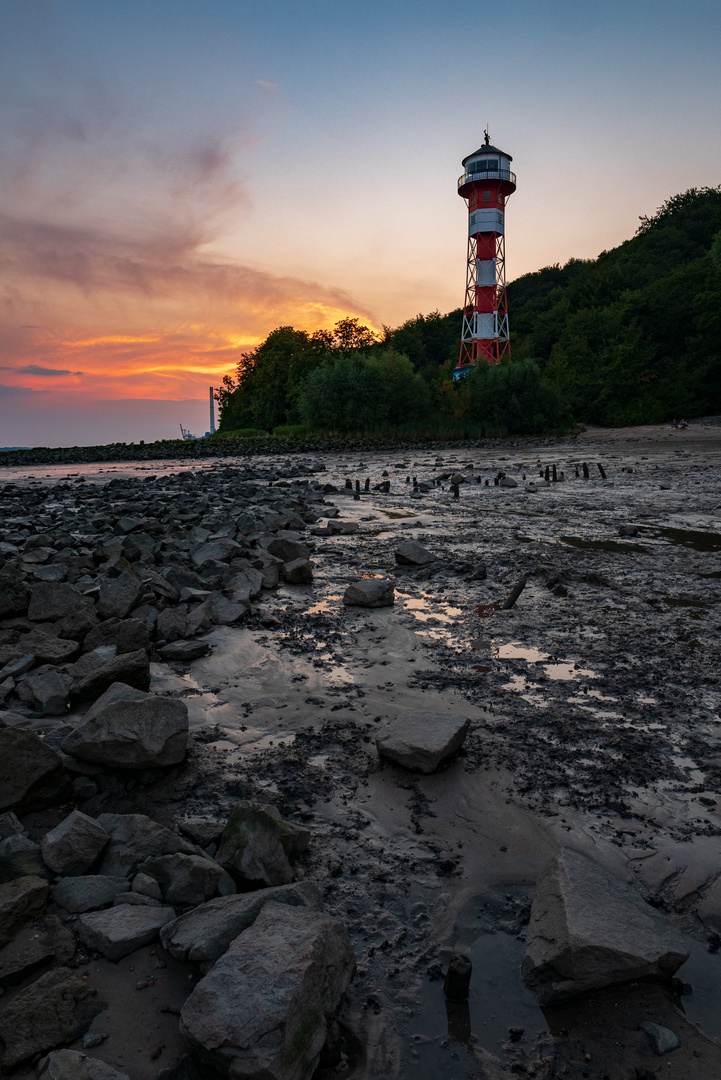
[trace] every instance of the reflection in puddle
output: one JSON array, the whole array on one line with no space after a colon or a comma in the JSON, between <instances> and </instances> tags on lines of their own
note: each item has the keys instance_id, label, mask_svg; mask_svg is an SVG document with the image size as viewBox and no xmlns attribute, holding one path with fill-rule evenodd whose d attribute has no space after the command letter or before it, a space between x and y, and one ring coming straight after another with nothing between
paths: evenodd
<instances>
[{"instance_id":1,"label":"reflection in puddle","mask_svg":"<svg viewBox=\"0 0 721 1080\"><path fill-rule=\"evenodd\" d=\"M547 678L554 681L567 681L582 677L589 678L599 678L598 674L590 669L580 667L575 661L562 661L546 663L550 655L534 647L524 646L517 642L512 642L500 644L493 642L491 646L491 654L499 659L523 660L530 664L541 665ZM526 682L525 677L519 676L523 681L525 686ZM510 687L516 689L519 687Z\"/></svg>"},{"instance_id":2,"label":"reflection in puddle","mask_svg":"<svg viewBox=\"0 0 721 1080\"><path fill-rule=\"evenodd\" d=\"M441 1045L441 1039L449 1038L456 1044L468 1043L472 1035L483 1048L495 1054L502 1054L510 1028L524 1029L530 1038L547 1031L547 1025L535 995L521 980L520 968L525 949L524 943L510 933L484 933L471 946L464 948L472 960L473 968L469 1000L461 1003L446 1003L442 980L424 982L421 992L420 1012L415 1030L416 1045L423 1054L412 1072L417 1078L453 1076L447 1056Z\"/></svg>"},{"instance_id":3,"label":"reflection in puddle","mask_svg":"<svg viewBox=\"0 0 721 1080\"><path fill-rule=\"evenodd\" d=\"M308 764L318 768L323 768L325 767L329 757L328 753L321 753L316 755L315 755L308 758Z\"/></svg>"}]
</instances>

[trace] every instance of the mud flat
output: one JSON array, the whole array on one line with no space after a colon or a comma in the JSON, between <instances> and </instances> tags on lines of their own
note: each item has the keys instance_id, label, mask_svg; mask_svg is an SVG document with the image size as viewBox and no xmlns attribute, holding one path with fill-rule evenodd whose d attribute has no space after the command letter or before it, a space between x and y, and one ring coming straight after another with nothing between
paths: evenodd
<instances>
[{"instance_id":1,"label":"mud flat","mask_svg":"<svg viewBox=\"0 0 721 1080\"><path fill-rule=\"evenodd\" d=\"M53 899L64 876L41 859L53 847L44 838L76 809L108 830L111 815L147 815L231 877L228 895L253 896L281 885L249 877L222 854L221 833L238 802L275 806L285 823L310 835L293 855L290 888L314 887L324 912L345 928L358 965L335 1010L341 1046L318 1061L317 1078L477 1077L710 1078L721 1074L721 724L719 677L721 574L721 427L709 422L684 432L648 428L587 432L567 444L260 457L203 464L124 465L3 471L0 581L11 599L0 622L5 731L34 733L62 757L58 793L15 806L26 843L22 867L17 845L0 862L5 883L32 867L52 889L38 918L55 920L73 935L73 959L60 950L4 990L0 1014L49 971L70 970L106 1005L57 1041L136 1079L214 1074L207 1058L179 1032L179 1015L206 970L156 939L115 961L84 943L80 919ZM553 861L567 850L584 856L682 943L675 977L629 976L546 1005L521 976L534 891ZM72 757L87 713L111 684L127 680L157 698L185 703L189 730L185 761L133 767ZM375 739L391 722L420 713L471 720L463 746L431 773L412 771L379 756ZM168 906L174 918L199 908L197 895L174 902L154 851L139 850L127 884ZM343 604L349 584L373 580L393 582L395 603L375 608ZM468 1001L446 1000L442 975L457 952L472 958ZM42 584L68 586L87 616L41 609ZM671 1032L680 1045L659 1055L643 1022ZM47 674L60 678L65 698L48 712ZM611 932L600 911L592 928L602 953ZM429 555L399 562L395 553L411 540ZM14 1065L16 1076L31 1076L33 1056ZM78 643L66 659L49 640ZM523 585L512 607L503 607L515 585ZM97 859L83 875L104 873Z\"/></svg>"}]
</instances>

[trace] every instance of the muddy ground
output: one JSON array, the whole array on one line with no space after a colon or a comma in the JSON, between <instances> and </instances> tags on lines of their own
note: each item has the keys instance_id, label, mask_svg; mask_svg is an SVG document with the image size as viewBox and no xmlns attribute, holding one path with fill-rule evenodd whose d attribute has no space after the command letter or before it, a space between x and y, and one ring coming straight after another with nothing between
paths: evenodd
<instances>
[{"instance_id":1,"label":"muddy ground","mask_svg":"<svg viewBox=\"0 0 721 1080\"><path fill-rule=\"evenodd\" d=\"M618 1080L721 1076L721 959L718 940L694 913L704 891L721 871L721 723L719 669L721 570L721 427L709 425L684 432L650 429L591 431L568 443L536 448L419 450L345 457L318 454L330 482L391 480L390 492L330 495L342 519L361 522L358 534L315 539L313 585L282 586L240 625L211 631L211 653L184 669L155 664L153 690L186 699L195 738L187 768L160 783L103 793L87 811L141 810L162 821L196 814L224 819L239 797L264 797L313 831L302 871L322 887L327 905L350 929L359 967L344 1010L347 1062L333 1077L465 1080L505 1074ZM572 1005L541 1010L518 976L534 882L560 844L580 849L636 885L687 934L691 956L673 988L641 984L588 997ZM89 962L90 979L128 981L124 1026L92 1053L144 1080L182 1049L175 1033L178 1007L192 980L180 964L158 971L157 984L136 992L137 957L115 964ZM470 734L458 757L434 776L413 775L378 761L373 740L381 722L407 710L452 712L472 718ZM364 574L396 574L396 606L372 611L342 606L345 584ZM474 968L469 1008L447 1008L436 969L458 950L471 954ZM405 572L393 562L396 543L413 537L438 556L431 568ZM679 1050L657 1058L637 1024L644 1018L669 1026L682 1040ZM451 471L467 475L456 499L446 482L415 498L412 483ZM494 609L522 574L528 582L511 611ZM518 480L515 489L493 484L500 471ZM547 464L566 479L541 485ZM108 1014L100 1014L90 1030L108 1032ZM154 971L157 957L148 948L144 965ZM149 1057L150 1042L163 1048L160 1060ZM86 465L87 480L109 478ZM625 525L638 527L635 536L618 536Z\"/></svg>"}]
</instances>

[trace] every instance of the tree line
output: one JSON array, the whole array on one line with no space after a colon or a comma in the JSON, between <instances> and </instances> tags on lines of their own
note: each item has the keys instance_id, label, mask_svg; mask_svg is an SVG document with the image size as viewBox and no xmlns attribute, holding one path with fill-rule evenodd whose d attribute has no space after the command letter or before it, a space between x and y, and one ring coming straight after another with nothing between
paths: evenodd
<instances>
[{"instance_id":1,"label":"tree line","mask_svg":"<svg viewBox=\"0 0 721 1080\"><path fill-rule=\"evenodd\" d=\"M642 218L635 236L594 260L574 260L519 277L508 286L513 363L490 367L479 365L469 376L453 380L461 334L461 310L417 316L378 335L354 318L341 319L333 329L310 333L287 326L274 329L260 346L241 355L234 377L227 376L216 395L221 409L220 431L331 430L341 432L380 431L458 431L481 435L536 434L558 431L583 422L614 426L662 422L674 416L721 413L721 187L689 190L666 201L653 216Z\"/></svg>"}]
</instances>

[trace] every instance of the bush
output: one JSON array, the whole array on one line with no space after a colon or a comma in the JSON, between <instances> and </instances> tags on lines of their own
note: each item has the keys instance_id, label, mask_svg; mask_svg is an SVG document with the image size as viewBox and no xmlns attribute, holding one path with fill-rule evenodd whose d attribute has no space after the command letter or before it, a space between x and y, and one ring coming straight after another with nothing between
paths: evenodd
<instances>
[{"instance_id":1,"label":"bush","mask_svg":"<svg viewBox=\"0 0 721 1080\"><path fill-rule=\"evenodd\" d=\"M465 385L459 388L468 394L468 410L466 418L470 423L479 424L487 434L531 435L560 430L568 426L571 420L568 408L560 391L542 378L538 364L529 359L514 364L488 366L480 363L464 381Z\"/></svg>"},{"instance_id":2,"label":"bush","mask_svg":"<svg viewBox=\"0 0 721 1080\"><path fill-rule=\"evenodd\" d=\"M275 436L285 437L300 436L304 436L311 433L312 429L309 425L303 424L297 424L293 425L282 425L274 428L272 434Z\"/></svg>"},{"instance_id":3,"label":"bush","mask_svg":"<svg viewBox=\"0 0 721 1080\"><path fill-rule=\"evenodd\" d=\"M227 431L216 432L212 437L217 439L234 438L261 437L267 435L266 430L250 427L240 428Z\"/></svg>"},{"instance_id":4,"label":"bush","mask_svg":"<svg viewBox=\"0 0 721 1080\"><path fill-rule=\"evenodd\" d=\"M299 396L300 411L308 425L314 428L334 429L341 432L358 431L387 426L395 426L421 419L428 411L431 396L423 379L415 373L408 358L389 348L376 353L344 355L327 361L308 375L301 386Z\"/></svg>"}]
</instances>

